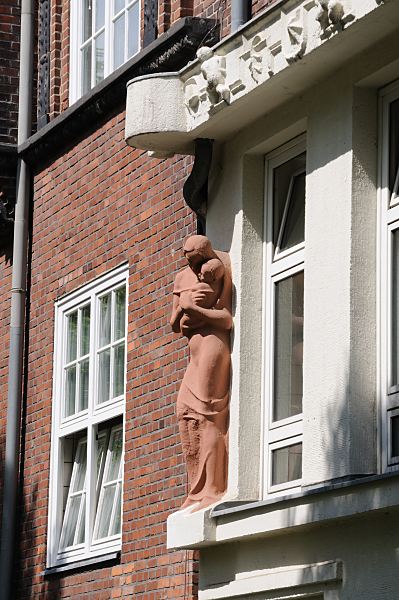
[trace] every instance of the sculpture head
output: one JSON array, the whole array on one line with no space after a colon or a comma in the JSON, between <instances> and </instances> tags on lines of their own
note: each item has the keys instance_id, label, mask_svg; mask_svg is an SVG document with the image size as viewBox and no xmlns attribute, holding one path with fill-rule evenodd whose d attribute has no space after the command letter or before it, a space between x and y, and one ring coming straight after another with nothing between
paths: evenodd
<instances>
[{"instance_id":1,"label":"sculpture head","mask_svg":"<svg viewBox=\"0 0 399 600\"><path fill-rule=\"evenodd\" d=\"M207 46L203 46L198 49L196 54L198 59L201 63L207 60L213 56L213 50Z\"/></svg>"},{"instance_id":2,"label":"sculpture head","mask_svg":"<svg viewBox=\"0 0 399 600\"><path fill-rule=\"evenodd\" d=\"M206 236L198 235L193 235L186 239L183 248L184 255L188 262L191 269L197 273L200 269L202 264L216 255L213 250L209 240Z\"/></svg>"}]
</instances>

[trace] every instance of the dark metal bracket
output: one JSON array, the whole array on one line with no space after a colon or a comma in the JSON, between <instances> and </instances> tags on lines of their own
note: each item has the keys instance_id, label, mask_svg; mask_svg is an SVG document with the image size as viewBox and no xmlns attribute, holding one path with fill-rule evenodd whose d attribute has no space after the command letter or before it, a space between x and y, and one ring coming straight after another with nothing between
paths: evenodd
<instances>
[{"instance_id":1,"label":"dark metal bracket","mask_svg":"<svg viewBox=\"0 0 399 600\"><path fill-rule=\"evenodd\" d=\"M183 196L189 208L195 212L197 216L197 233L205 236L206 230L206 219L208 195L208 183L209 175L212 159L213 146L214 140L203 138L195 139L195 158L191 173L187 179L183 187Z\"/></svg>"}]
</instances>

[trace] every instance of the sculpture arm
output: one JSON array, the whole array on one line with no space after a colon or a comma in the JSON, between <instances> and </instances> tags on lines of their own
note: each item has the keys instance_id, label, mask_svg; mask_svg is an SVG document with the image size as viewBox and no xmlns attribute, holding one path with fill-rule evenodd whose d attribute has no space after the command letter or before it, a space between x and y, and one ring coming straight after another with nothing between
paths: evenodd
<instances>
[{"instance_id":1,"label":"sculpture arm","mask_svg":"<svg viewBox=\"0 0 399 600\"><path fill-rule=\"evenodd\" d=\"M170 320L170 324L173 332L176 333L180 333L180 320L184 313L183 309L180 307L179 302L179 298L175 293L173 297L173 301L172 314Z\"/></svg>"},{"instance_id":2,"label":"sculpture arm","mask_svg":"<svg viewBox=\"0 0 399 600\"><path fill-rule=\"evenodd\" d=\"M184 313L190 317L201 317L201 320L207 324L223 330L230 330L232 326L232 317L230 312L226 307L216 308L204 308L195 304L196 294L195 292L179 303ZM198 292L198 296L200 297L201 292Z\"/></svg>"}]
</instances>

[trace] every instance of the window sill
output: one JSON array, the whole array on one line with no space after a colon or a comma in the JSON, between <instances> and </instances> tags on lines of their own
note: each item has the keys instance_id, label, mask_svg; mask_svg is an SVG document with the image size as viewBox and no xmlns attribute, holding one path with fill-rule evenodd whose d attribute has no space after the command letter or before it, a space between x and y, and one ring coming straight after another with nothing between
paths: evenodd
<instances>
[{"instance_id":1,"label":"window sill","mask_svg":"<svg viewBox=\"0 0 399 600\"><path fill-rule=\"evenodd\" d=\"M99 568L104 567L119 561L121 553L122 552L118 551L105 554L71 562L57 566L46 568L43 574L46 577L73 571L91 569L94 567Z\"/></svg>"},{"instance_id":2,"label":"window sill","mask_svg":"<svg viewBox=\"0 0 399 600\"><path fill-rule=\"evenodd\" d=\"M236 542L255 537L268 537L274 535L282 535L297 528L306 529L335 520L358 517L375 512L399 509L399 472L364 477L346 481L332 482L288 496L253 502L225 502L210 508L191 513L186 510L176 512L169 516L167 526L167 545L169 549L189 548L193 549L210 546L220 543Z\"/></svg>"}]
</instances>

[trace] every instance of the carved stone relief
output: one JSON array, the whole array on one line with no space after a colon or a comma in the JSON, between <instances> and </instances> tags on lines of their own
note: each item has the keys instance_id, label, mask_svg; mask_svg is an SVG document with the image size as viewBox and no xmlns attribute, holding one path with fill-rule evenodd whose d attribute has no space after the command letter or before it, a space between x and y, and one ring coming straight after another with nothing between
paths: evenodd
<instances>
[{"instance_id":1,"label":"carved stone relief","mask_svg":"<svg viewBox=\"0 0 399 600\"><path fill-rule=\"evenodd\" d=\"M286 33L283 46L284 48L284 54L287 62L291 64L301 58L305 54L307 43L307 37L306 16L305 12L302 8L298 8L294 15L289 18L286 28Z\"/></svg>"},{"instance_id":2,"label":"carved stone relief","mask_svg":"<svg viewBox=\"0 0 399 600\"><path fill-rule=\"evenodd\" d=\"M230 99L230 91L226 83L226 61L225 57L215 55L211 48L205 46L198 49L197 56L201 64L201 72L206 82L206 90L209 101L212 106L216 105L222 101L229 103Z\"/></svg>"},{"instance_id":3,"label":"carved stone relief","mask_svg":"<svg viewBox=\"0 0 399 600\"><path fill-rule=\"evenodd\" d=\"M322 32L322 36L327 37L335 31L338 31L343 29L347 23L351 22L355 18L353 14L349 9L346 1L332 0L317 0L318 11L316 18L320 24Z\"/></svg>"}]
</instances>

